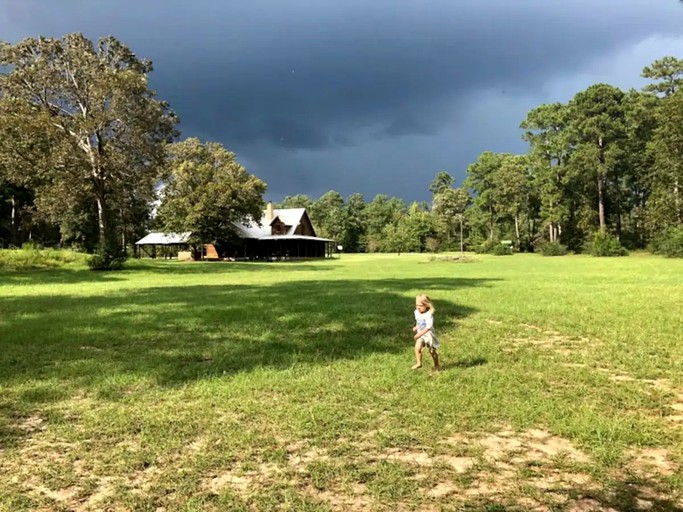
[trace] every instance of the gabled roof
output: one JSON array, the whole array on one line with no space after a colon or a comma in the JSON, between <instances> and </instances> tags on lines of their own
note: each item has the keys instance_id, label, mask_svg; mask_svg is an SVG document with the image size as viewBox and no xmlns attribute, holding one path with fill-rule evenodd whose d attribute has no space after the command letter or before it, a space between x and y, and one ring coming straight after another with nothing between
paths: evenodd
<instances>
[{"instance_id":1,"label":"gabled roof","mask_svg":"<svg viewBox=\"0 0 683 512\"><path fill-rule=\"evenodd\" d=\"M246 224L237 223L233 223L238 235L243 238L266 240L271 239L292 239L311 240L330 241L332 240L315 237L299 235L294 234L297 228L300 224L306 212L306 208L292 208L288 209L273 209L273 218L270 222L266 221L266 211L263 212L260 226L255 222L250 222ZM179 233L171 233L153 232L136 242L136 245L162 245L183 244L188 243L191 232ZM289 228L284 235L272 235L271 225L277 218Z\"/></svg>"},{"instance_id":2,"label":"gabled roof","mask_svg":"<svg viewBox=\"0 0 683 512\"><path fill-rule=\"evenodd\" d=\"M251 222L247 224L233 223L239 235L246 238L260 239L264 237L271 237L271 225L274 220L278 219L290 228L285 235L293 235L295 231L301 222L306 210L305 208L292 208L288 209L273 209L273 218L269 223L266 219L266 213L264 210L260 227L256 222Z\"/></svg>"},{"instance_id":3,"label":"gabled roof","mask_svg":"<svg viewBox=\"0 0 683 512\"><path fill-rule=\"evenodd\" d=\"M261 240L306 240L317 241L334 242L334 240L325 238L302 235L271 235L267 236L263 236L258 239Z\"/></svg>"},{"instance_id":4,"label":"gabled roof","mask_svg":"<svg viewBox=\"0 0 683 512\"><path fill-rule=\"evenodd\" d=\"M190 232L178 233L171 233L153 232L134 243L137 245L161 245L184 244L188 242L189 237L191 234Z\"/></svg>"}]
</instances>

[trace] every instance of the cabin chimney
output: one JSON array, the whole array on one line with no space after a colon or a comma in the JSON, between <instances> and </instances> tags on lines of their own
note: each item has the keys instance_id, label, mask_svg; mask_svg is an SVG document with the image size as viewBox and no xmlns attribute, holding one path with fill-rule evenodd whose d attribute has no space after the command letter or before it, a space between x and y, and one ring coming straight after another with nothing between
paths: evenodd
<instances>
[{"instance_id":1,"label":"cabin chimney","mask_svg":"<svg viewBox=\"0 0 683 512\"><path fill-rule=\"evenodd\" d=\"M266 220L269 224L274 218L274 212L273 205L271 201L269 201L267 205L266 212Z\"/></svg>"}]
</instances>

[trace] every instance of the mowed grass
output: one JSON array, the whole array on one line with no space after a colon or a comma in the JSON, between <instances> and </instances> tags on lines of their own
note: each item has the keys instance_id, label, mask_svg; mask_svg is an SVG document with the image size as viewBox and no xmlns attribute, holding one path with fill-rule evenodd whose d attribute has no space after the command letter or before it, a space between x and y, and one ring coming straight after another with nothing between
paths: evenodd
<instances>
[{"instance_id":1,"label":"mowed grass","mask_svg":"<svg viewBox=\"0 0 683 512\"><path fill-rule=\"evenodd\" d=\"M132 510L139 511L260 510L683 510L683 261L642 255L607 260L582 256L547 258L536 255L476 256L468 263L408 255L343 255L341 259L292 263L182 263L170 261L131 261L122 273L94 273L81 267L0 273L0 510ZM416 293L427 293L434 300L444 371L434 374L426 352L424 368L413 373L412 315Z\"/></svg>"}]
</instances>

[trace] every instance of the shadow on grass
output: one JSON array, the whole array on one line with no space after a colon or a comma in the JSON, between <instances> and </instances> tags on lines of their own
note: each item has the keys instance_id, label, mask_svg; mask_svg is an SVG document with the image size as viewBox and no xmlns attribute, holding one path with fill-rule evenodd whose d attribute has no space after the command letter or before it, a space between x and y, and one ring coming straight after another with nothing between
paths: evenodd
<instances>
[{"instance_id":1,"label":"shadow on grass","mask_svg":"<svg viewBox=\"0 0 683 512\"><path fill-rule=\"evenodd\" d=\"M305 260L278 261L274 262L264 261L253 261L249 262L239 261L234 262L226 261L188 261L166 260L127 260L124 271L142 271L155 273L191 275L198 274L216 274L249 271L281 271L285 272L296 271L329 271L337 267L337 261L328 259L312 259Z\"/></svg>"},{"instance_id":2,"label":"shadow on grass","mask_svg":"<svg viewBox=\"0 0 683 512\"><path fill-rule=\"evenodd\" d=\"M334 269L336 262L327 260L321 260L316 264L298 261L294 262L181 262L174 260L128 260L123 271L92 271L88 269L63 267L57 268L46 268L26 270L0 270L0 284L67 284L97 282L109 282L129 279L131 273L140 272L168 275L188 275L223 274L247 271L251 272L269 270L276 270L280 272L305 271L328 271Z\"/></svg>"},{"instance_id":3,"label":"shadow on grass","mask_svg":"<svg viewBox=\"0 0 683 512\"><path fill-rule=\"evenodd\" d=\"M488 360L483 358L469 358L471 359L466 359L449 362L441 365L442 370L446 370L456 368L463 369L476 367L481 366L487 364Z\"/></svg>"},{"instance_id":4,"label":"shadow on grass","mask_svg":"<svg viewBox=\"0 0 683 512\"><path fill-rule=\"evenodd\" d=\"M247 371L257 367L285 368L297 363L324 363L340 359L351 359L377 352L399 352L409 348L412 322L412 294L425 289L438 297L438 291L484 285L487 281L476 279L396 279L372 281L345 280L327 281L302 281L265 285L168 286L97 296L22 296L0 298L0 328L3 333L0 345L0 384L35 379L64 379L86 383L99 380L105 375L136 374L153 379L161 385L174 385L201 378ZM472 313L471 309L441 300L439 321L442 326Z\"/></svg>"},{"instance_id":5,"label":"shadow on grass","mask_svg":"<svg viewBox=\"0 0 683 512\"><path fill-rule=\"evenodd\" d=\"M662 484L651 480L641 480L637 483L626 480L617 480L605 484L601 489L569 488L559 489L555 492L568 497L572 505L568 507L558 507L558 510L607 511L632 512L647 510L651 512L683 512L682 502L666 497L667 492L660 488ZM462 504L462 510L478 510L490 512L517 512L528 509L515 504L501 503L491 499L476 500Z\"/></svg>"},{"instance_id":6,"label":"shadow on grass","mask_svg":"<svg viewBox=\"0 0 683 512\"><path fill-rule=\"evenodd\" d=\"M675 501L671 499L662 497L666 494L657 488L662 484L646 479L636 481L632 480L618 481L612 484L606 493L602 493L594 498L605 508L623 511L631 511L648 510L652 512L683 512L683 507L680 501ZM585 494L590 496L590 492L585 490Z\"/></svg>"},{"instance_id":7,"label":"shadow on grass","mask_svg":"<svg viewBox=\"0 0 683 512\"><path fill-rule=\"evenodd\" d=\"M116 272L96 272L81 268L72 269L64 267L55 269L43 268L40 269L4 271L0 272L0 284L17 285L65 284L99 282L112 282L126 279L125 274Z\"/></svg>"},{"instance_id":8,"label":"shadow on grass","mask_svg":"<svg viewBox=\"0 0 683 512\"><path fill-rule=\"evenodd\" d=\"M85 391L112 400L125 397L137 385L178 386L188 382L246 372L259 368L285 369L300 364L328 364L333 361L359 359L371 354L411 352L414 294L427 290L438 301L439 294L466 287L486 286L487 279L447 279L416 279L293 281L264 285L166 286L91 296L69 295L61 296L37 295L0 298L0 385L11 391L3 399L5 410L22 411L24 416L66 394ZM444 326L472 313L472 309L443 300L439 300L439 325ZM57 394L40 390L29 397L20 396L28 381L32 388L53 387L59 390Z\"/></svg>"}]
</instances>

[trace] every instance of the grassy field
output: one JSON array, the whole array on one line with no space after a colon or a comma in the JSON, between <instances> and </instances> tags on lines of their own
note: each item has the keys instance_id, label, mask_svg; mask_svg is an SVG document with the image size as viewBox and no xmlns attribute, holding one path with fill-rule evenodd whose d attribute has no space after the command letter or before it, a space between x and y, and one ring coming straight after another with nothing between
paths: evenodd
<instances>
[{"instance_id":1,"label":"grassy field","mask_svg":"<svg viewBox=\"0 0 683 512\"><path fill-rule=\"evenodd\" d=\"M293 263L194 263L131 261L122 273L95 273L78 266L28 271L0 271L0 510L148 511L289 510L297 511L360 510L628 510L683 511L683 261L643 255L612 259L575 256L548 259L537 255L475 256L469 264L421 255L344 255L340 260ZM427 353L423 370L411 372L414 295L427 292L434 300L444 371L432 373Z\"/></svg>"}]
</instances>

